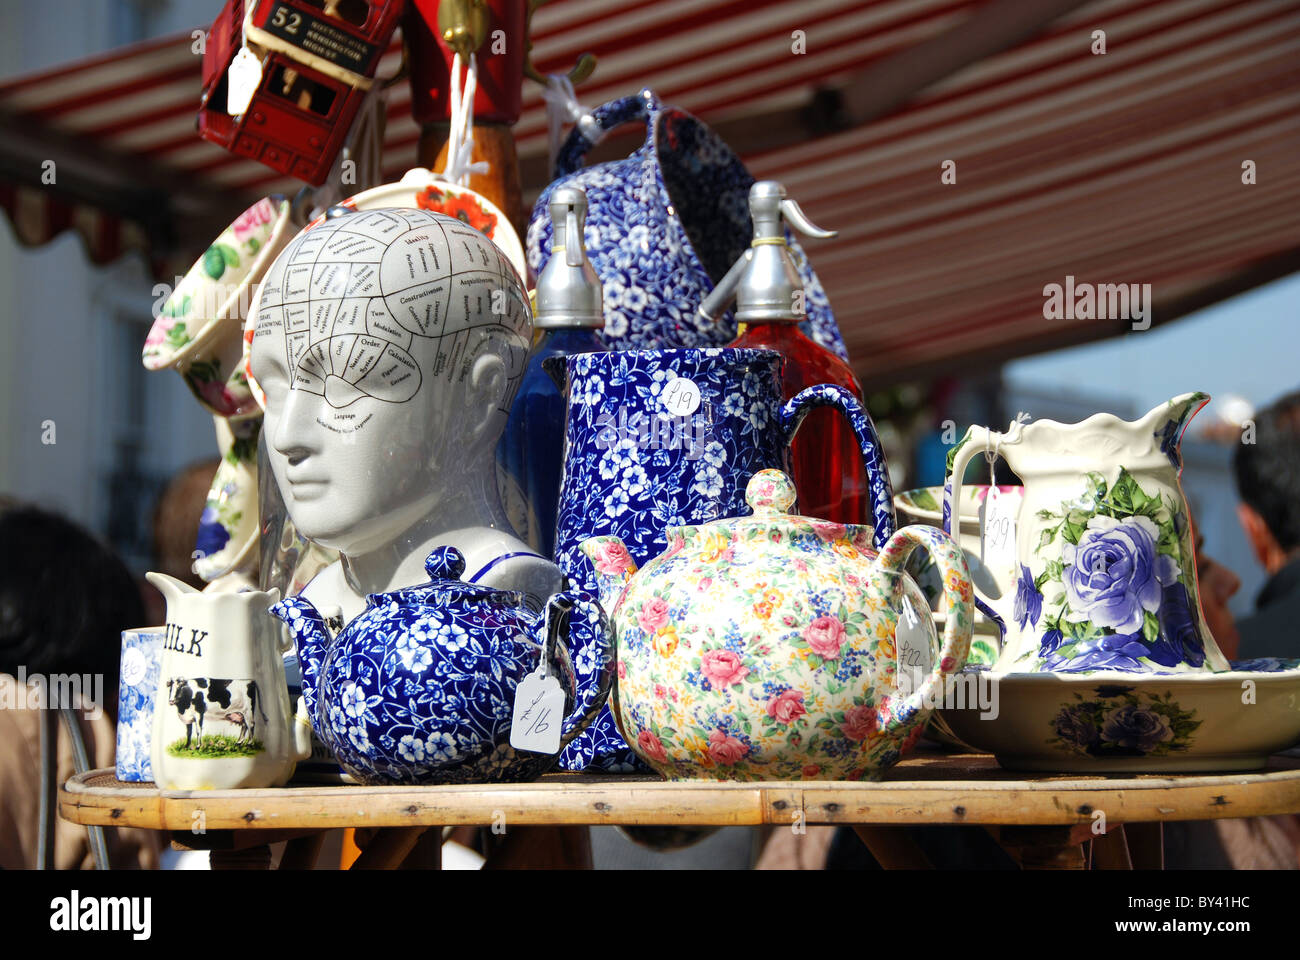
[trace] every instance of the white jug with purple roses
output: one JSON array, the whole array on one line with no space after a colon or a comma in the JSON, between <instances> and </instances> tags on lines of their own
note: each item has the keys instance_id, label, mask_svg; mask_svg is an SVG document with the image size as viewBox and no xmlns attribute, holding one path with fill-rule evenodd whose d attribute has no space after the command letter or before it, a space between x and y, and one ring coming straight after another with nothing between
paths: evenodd
<instances>
[{"instance_id":1,"label":"white jug with purple roses","mask_svg":"<svg viewBox=\"0 0 1300 960\"><path fill-rule=\"evenodd\" d=\"M1189 393L1166 402L1132 423L1102 412L1074 425L1049 421L1014 423L1005 434L974 425L950 453L944 511L946 529L969 461L990 451L1002 456L1024 482L1024 497L1017 515L1016 544L1018 569L1012 618L996 668L998 672L1059 672L1114 671L1152 673L1215 672L1230 669L1206 623L1199 604L1195 557L1186 501L1179 484L1181 435L1192 416L1210 400L1205 393Z\"/></svg>"}]
</instances>

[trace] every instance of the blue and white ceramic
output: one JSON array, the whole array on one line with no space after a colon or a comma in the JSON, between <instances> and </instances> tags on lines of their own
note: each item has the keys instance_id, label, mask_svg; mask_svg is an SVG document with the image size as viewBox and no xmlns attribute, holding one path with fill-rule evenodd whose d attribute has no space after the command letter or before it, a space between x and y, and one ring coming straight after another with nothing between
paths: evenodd
<instances>
[{"instance_id":1,"label":"blue and white ceramic","mask_svg":"<svg viewBox=\"0 0 1300 960\"><path fill-rule=\"evenodd\" d=\"M117 780L128 782L151 782L153 778L151 755L154 704L158 683L164 627L123 630L120 663L115 767Z\"/></svg>"},{"instance_id":2,"label":"blue and white ceramic","mask_svg":"<svg viewBox=\"0 0 1300 960\"><path fill-rule=\"evenodd\" d=\"M561 183L583 187L589 206L583 242L604 289L605 327L600 336L612 350L723 346L737 337L736 322L730 312L717 324L700 319L696 308L751 243L748 191L754 180L740 160L717 135L691 114L662 104L649 89L598 107L591 113L596 125L577 125L558 154L554 181L539 197L526 235L529 266L539 272L552 249L551 194ZM787 241L805 290L807 317L800 328L815 341L847 360L847 353L823 289L801 248L787 229ZM584 155L595 143L582 133L585 126L607 131L629 122L645 123L646 142L627 158L582 169Z\"/></svg>"},{"instance_id":3,"label":"blue and white ceramic","mask_svg":"<svg viewBox=\"0 0 1300 960\"><path fill-rule=\"evenodd\" d=\"M566 692L561 744L567 746L604 706L612 680L613 654L604 614L596 602L581 594L563 593L550 598L545 614L528 611L522 595L460 580L466 566L460 551L444 546L433 551L426 561L429 584L367 597L367 609L332 639L317 609L300 596L281 601L271 609L288 624L298 645L305 710L315 729L351 776L366 784L406 783L410 784L524 781L534 779L556 764L559 756L515 750L509 743L516 687L539 663L544 643L549 649L549 667Z\"/></svg>"},{"instance_id":4,"label":"blue and white ceramic","mask_svg":"<svg viewBox=\"0 0 1300 960\"><path fill-rule=\"evenodd\" d=\"M867 467L876 546L883 545L896 528L892 492L883 452L867 411L850 392L834 385L811 386L783 404L780 354L766 350L720 348L583 354L547 360L547 369L563 380L567 400L565 459L558 512L555 560L572 582L593 595L599 593L595 573L579 546L589 537L616 535L639 567L665 550L667 527L701 524L746 512L745 489L752 475L764 469L790 470L790 441L805 415L816 406L834 406L850 420ZM634 757L614 726L612 714L606 709L562 759L562 767L581 770L590 756L606 770L629 769Z\"/></svg>"}]
</instances>

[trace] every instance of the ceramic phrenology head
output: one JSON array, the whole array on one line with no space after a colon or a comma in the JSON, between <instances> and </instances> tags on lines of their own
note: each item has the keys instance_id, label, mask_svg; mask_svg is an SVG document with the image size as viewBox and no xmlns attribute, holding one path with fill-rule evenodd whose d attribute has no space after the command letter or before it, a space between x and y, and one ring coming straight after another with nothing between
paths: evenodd
<instances>
[{"instance_id":1,"label":"ceramic phrenology head","mask_svg":"<svg viewBox=\"0 0 1300 960\"><path fill-rule=\"evenodd\" d=\"M265 433L272 470L292 520L306 537L348 555L379 548L420 520L493 478L493 453L524 370L531 337L531 314L523 284L507 258L483 234L454 218L417 209L385 209L348 213L322 222L297 236L270 267L251 308L256 322L249 367L267 396Z\"/></svg>"}]
</instances>

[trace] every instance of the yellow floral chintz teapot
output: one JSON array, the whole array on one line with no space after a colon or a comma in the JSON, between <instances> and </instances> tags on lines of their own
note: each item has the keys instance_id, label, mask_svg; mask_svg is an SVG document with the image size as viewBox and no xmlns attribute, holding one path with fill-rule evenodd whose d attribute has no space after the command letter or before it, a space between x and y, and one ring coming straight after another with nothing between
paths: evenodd
<instances>
[{"instance_id":1,"label":"yellow floral chintz teapot","mask_svg":"<svg viewBox=\"0 0 1300 960\"><path fill-rule=\"evenodd\" d=\"M796 500L793 485L780 470L763 470L750 479L745 495L753 516L669 529L667 550L638 571L618 537L593 537L581 545L596 570L603 605L610 613L618 651L614 714L623 736L643 760L669 779L875 779L917 740L949 676L964 667L971 637L973 590L961 549L942 531L927 526L907 526L893 534L878 556L871 548L871 528L827 522L787 513ZM917 546L926 547L942 572L949 613L941 647L923 594L902 567ZM924 660L934 661L910 693L900 692L900 613L923 634Z\"/></svg>"}]
</instances>

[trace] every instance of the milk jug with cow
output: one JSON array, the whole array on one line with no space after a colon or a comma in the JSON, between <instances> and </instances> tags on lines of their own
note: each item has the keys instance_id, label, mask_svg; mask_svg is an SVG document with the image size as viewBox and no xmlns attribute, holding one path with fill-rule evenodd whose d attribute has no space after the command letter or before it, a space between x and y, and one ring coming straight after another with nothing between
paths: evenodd
<instances>
[{"instance_id":1,"label":"milk jug with cow","mask_svg":"<svg viewBox=\"0 0 1300 960\"><path fill-rule=\"evenodd\" d=\"M278 591L201 592L169 576L150 572L146 577L167 599L167 612L153 730L152 762L156 784L165 789L221 789L284 785L292 776L296 763L310 755L310 727L295 719L290 707L282 656L293 641L268 608L278 600Z\"/></svg>"}]
</instances>

